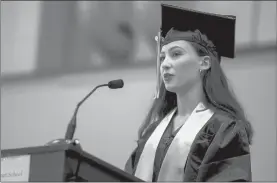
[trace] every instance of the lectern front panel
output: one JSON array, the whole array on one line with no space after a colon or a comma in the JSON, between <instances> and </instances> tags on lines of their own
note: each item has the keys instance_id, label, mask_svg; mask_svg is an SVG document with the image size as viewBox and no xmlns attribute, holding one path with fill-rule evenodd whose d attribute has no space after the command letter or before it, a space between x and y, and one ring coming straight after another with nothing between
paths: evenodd
<instances>
[{"instance_id":1,"label":"lectern front panel","mask_svg":"<svg viewBox=\"0 0 277 183\"><path fill-rule=\"evenodd\" d=\"M61 181L62 183L64 180L64 170L65 154L62 150L57 152L53 152L38 154L33 154L31 157L31 163L30 176L29 181L36 182L46 181L55 182Z\"/></svg>"}]
</instances>

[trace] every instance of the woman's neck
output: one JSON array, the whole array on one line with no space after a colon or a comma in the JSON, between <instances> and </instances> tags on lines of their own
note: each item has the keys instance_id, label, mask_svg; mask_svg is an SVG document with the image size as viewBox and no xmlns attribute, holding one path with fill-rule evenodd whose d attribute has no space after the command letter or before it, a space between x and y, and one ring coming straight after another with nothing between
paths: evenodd
<instances>
[{"instance_id":1,"label":"woman's neck","mask_svg":"<svg viewBox=\"0 0 277 183\"><path fill-rule=\"evenodd\" d=\"M181 117L184 116L190 115L195 108L198 104L199 102L203 102L202 101L203 92L201 82L197 82L199 83L193 84L193 86L189 87L190 89L185 91L179 92L181 93L176 93L177 97L177 101L178 113L177 115Z\"/></svg>"}]
</instances>

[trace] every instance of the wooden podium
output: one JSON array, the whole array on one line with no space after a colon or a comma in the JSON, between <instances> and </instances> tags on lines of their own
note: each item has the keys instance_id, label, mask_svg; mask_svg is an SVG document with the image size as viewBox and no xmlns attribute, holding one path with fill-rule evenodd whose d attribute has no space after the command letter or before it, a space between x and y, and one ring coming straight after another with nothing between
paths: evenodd
<instances>
[{"instance_id":1,"label":"wooden podium","mask_svg":"<svg viewBox=\"0 0 277 183\"><path fill-rule=\"evenodd\" d=\"M59 144L61 145L32 147L16 149L1 150L1 163L6 159L14 157L21 157L28 156L29 160L28 181L33 182L77 182L81 181L88 182L143 182L143 181L108 163L94 156L89 154L80 148L82 147L71 144ZM10 163L9 167L10 166L19 166L15 163ZM1 170L1 177L3 176Z\"/></svg>"}]
</instances>

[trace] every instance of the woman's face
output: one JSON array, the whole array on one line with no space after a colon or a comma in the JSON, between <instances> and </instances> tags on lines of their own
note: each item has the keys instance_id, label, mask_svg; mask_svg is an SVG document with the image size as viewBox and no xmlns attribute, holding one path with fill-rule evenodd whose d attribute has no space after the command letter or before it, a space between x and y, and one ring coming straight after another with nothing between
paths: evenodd
<instances>
[{"instance_id":1,"label":"woman's face","mask_svg":"<svg viewBox=\"0 0 277 183\"><path fill-rule=\"evenodd\" d=\"M178 41L175 41L163 46L161 52L160 57L161 61L160 72L165 85L165 88L169 91L173 92L178 93L178 91L182 91L188 84L192 84L199 80L199 69L201 69L201 61L195 50L189 42L182 40Z\"/></svg>"}]
</instances>

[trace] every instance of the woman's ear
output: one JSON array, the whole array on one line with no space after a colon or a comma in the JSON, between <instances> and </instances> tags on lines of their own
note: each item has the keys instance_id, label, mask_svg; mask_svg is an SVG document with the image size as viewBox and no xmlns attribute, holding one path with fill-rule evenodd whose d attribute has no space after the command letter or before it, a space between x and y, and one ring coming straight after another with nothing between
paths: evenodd
<instances>
[{"instance_id":1,"label":"woman's ear","mask_svg":"<svg viewBox=\"0 0 277 183\"><path fill-rule=\"evenodd\" d=\"M211 58L208 56L203 56L201 60L200 61L200 70L206 70L210 69L211 65Z\"/></svg>"}]
</instances>

